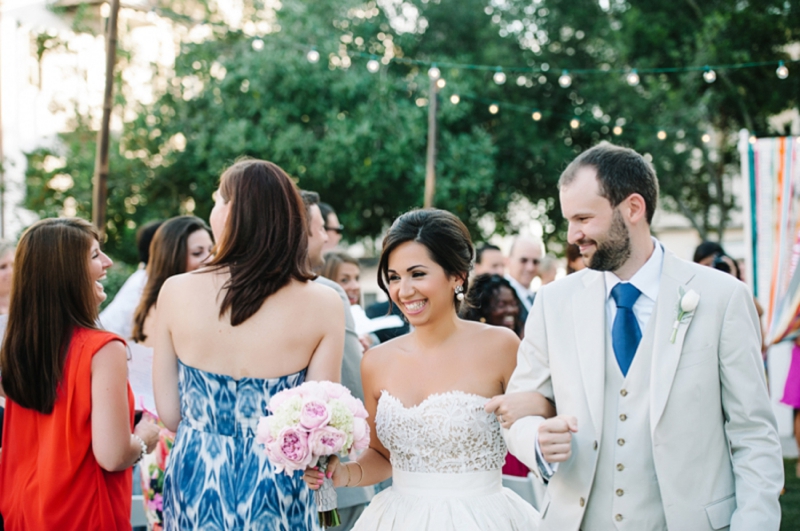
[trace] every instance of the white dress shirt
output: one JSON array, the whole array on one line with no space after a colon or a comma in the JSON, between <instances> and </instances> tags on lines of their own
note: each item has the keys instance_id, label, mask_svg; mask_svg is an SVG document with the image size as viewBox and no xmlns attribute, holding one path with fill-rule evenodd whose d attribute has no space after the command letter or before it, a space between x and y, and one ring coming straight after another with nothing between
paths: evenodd
<instances>
[{"instance_id":1,"label":"white dress shirt","mask_svg":"<svg viewBox=\"0 0 800 531\"><path fill-rule=\"evenodd\" d=\"M633 311L640 329L643 334L654 311L658 295L664 252L662 245L653 237L654 250L647 261L631 278L628 282L637 288L641 293L633 307ZM606 321L609 332L612 328L617 309L616 303L611 296L611 291L618 283L623 282L617 275L609 271L604 271L604 278L607 298L606 303Z\"/></svg>"},{"instance_id":2,"label":"white dress shirt","mask_svg":"<svg viewBox=\"0 0 800 531\"><path fill-rule=\"evenodd\" d=\"M505 275L505 279L510 283L528 313L532 306L535 293L509 275Z\"/></svg>"}]
</instances>

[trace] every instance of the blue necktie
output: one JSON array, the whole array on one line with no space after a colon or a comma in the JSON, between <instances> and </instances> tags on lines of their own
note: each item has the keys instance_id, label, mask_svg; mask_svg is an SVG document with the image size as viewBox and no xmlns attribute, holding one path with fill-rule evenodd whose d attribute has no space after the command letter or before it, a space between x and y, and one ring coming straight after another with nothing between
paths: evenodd
<instances>
[{"instance_id":1,"label":"blue necktie","mask_svg":"<svg viewBox=\"0 0 800 531\"><path fill-rule=\"evenodd\" d=\"M641 292L636 287L629 283L618 283L611 291L611 295L618 307L612 328L612 343L616 358L623 375L626 376L642 336L639 326L633 311L633 307Z\"/></svg>"}]
</instances>

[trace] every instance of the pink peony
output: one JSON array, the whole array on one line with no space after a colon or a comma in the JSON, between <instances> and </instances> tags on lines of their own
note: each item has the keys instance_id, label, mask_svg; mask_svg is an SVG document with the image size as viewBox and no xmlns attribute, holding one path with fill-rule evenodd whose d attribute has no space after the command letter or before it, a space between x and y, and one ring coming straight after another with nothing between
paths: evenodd
<instances>
[{"instance_id":1,"label":"pink peony","mask_svg":"<svg viewBox=\"0 0 800 531\"><path fill-rule=\"evenodd\" d=\"M327 425L331 418L331 413L327 404L323 401L312 399L304 403L300 412L300 425L307 430L312 430Z\"/></svg>"},{"instance_id":2,"label":"pink peony","mask_svg":"<svg viewBox=\"0 0 800 531\"><path fill-rule=\"evenodd\" d=\"M350 451L350 457L353 458L353 457L369 447L370 436L369 435L370 431L369 426L365 420L358 417L354 418L353 431L353 445Z\"/></svg>"},{"instance_id":3,"label":"pink peony","mask_svg":"<svg viewBox=\"0 0 800 531\"><path fill-rule=\"evenodd\" d=\"M341 384L335 383L328 381L319 382L326 393L328 399L332 399L339 398L345 393L349 394L349 390Z\"/></svg>"},{"instance_id":4,"label":"pink peony","mask_svg":"<svg viewBox=\"0 0 800 531\"><path fill-rule=\"evenodd\" d=\"M368 413L364 407L362 401L354 397L348 392L342 395L339 399L356 418L360 418L365 419L368 417Z\"/></svg>"},{"instance_id":5,"label":"pink peony","mask_svg":"<svg viewBox=\"0 0 800 531\"><path fill-rule=\"evenodd\" d=\"M256 442L266 446L272 443L274 439L271 434L270 423L271 417L261 417L258 423L256 431Z\"/></svg>"},{"instance_id":6,"label":"pink peony","mask_svg":"<svg viewBox=\"0 0 800 531\"><path fill-rule=\"evenodd\" d=\"M280 431L277 438L270 444L266 448L267 455L274 466L277 473L286 470L287 475L291 475L292 472L305 469L311 462L313 457L308 446L308 435L306 431L301 428L295 427L287 427Z\"/></svg>"},{"instance_id":7,"label":"pink peony","mask_svg":"<svg viewBox=\"0 0 800 531\"><path fill-rule=\"evenodd\" d=\"M345 433L333 427L327 426L317 428L311 431L308 441L309 447L315 457L332 455L337 453L342 450L347 438Z\"/></svg>"},{"instance_id":8,"label":"pink peony","mask_svg":"<svg viewBox=\"0 0 800 531\"><path fill-rule=\"evenodd\" d=\"M298 387L290 388L277 393L269 399L268 409L274 413L280 408L283 403L296 396L303 397L302 386Z\"/></svg>"}]
</instances>

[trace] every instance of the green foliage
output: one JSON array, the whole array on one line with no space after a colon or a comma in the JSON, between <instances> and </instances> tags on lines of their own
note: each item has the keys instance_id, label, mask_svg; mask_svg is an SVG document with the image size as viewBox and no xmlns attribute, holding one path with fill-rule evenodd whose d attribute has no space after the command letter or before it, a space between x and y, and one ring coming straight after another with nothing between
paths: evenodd
<instances>
[{"instance_id":1,"label":"green foliage","mask_svg":"<svg viewBox=\"0 0 800 531\"><path fill-rule=\"evenodd\" d=\"M651 156L659 174L665 206L683 213L703 235L723 230L734 207L731 182L737 171L736 134L740 126L767 134L769 116L797 104L799 75L778 81L772 67L719 72L714 85L703 82L700 72L643 75L640 86L628 87L622 74L580 75L580 68L623 69L785 59L784 46L800 38L798 1L768 0L731 5L723 1L668 3L652 0L630 4L614 0L604 10L596 0L509 0L498 7L481 0L411 1L419 13L415 29L395 30L401 18L367 3L351 0L285 1L274 14L259 1L245 2L244 23L270 23L259 50L251 31L231 30L205 0L171 2L160 14L182 24L207 23L211 35L200 43L183 42L174 72L157 72L165 88L153 104L136 108L137 115L112 143L108 223L109 251L135 263L134 230L146 220L191 212L206 219L221 170L241 156L264 158L278 163L304 188L318 191L339 213L350 239L376 236L400 213L423 203L429 86L427 67L404 63L383 64L376 75L365 70L367 56L392 56L453 63L530 66L531 73L508 73L508 83L498 87L489 71L441 69L447 84L440 93L436 205L458 214L478 237L478 220L490 214L505 231L508 202L523 195L540 208L547 238L564 240L556 183L565 164L581 151L603 139L630 146ZM74 198L78 215L89 216L94 158L94 134L81 124L55 152L66 158L66 167L47 172L43 160L55 150L40 149L29 155L27 206L43 215L63 214L68 197ZM503 106L498 114L490 114L486 102L501 101L544 112L541 122ZM556 82L562 68L578 71L572 86L563 90ZM70 174L75 186L60 191L51 186L57 174ZM310 45L322 56L316 65L305 59ZM710 145L700 140L704 132L719 131ZM452 94L463 95L458 106L448 102ZM580 128L570 128L570 117L580 117ZM655 137L660 127L668 134L665 141ZM132 106L119 98L117 107Z\"/></svg>"}]
</instances>

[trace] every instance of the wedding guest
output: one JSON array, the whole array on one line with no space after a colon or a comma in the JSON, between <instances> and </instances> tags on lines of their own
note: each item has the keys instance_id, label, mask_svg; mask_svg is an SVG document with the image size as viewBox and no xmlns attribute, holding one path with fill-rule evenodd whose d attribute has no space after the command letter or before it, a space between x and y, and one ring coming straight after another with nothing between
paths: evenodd
<instances>
[{"instance_id":1,"label":"wedding guest","mask_svg":"<svg viewBox=\"0 0 800 531\"><path fill-rule=\"evenodd\" d=\"M566 267L567 275L580 271L586 267L585 263L581 255L579 246L574 244L568 244L566 250L567 269Z\"/></svg>"},{"instance_id":2,"label":"wedding guest","mask_svg":"<svg viewBox=\"0 0 800 531\"><path fill-rule=\"evenodd\" d=\"M15 245L12 241L0 240L0 315L7 315L9 309L10 297L12 282L12 278L14 266Z\"/></svg>"},{"instance_id":3,"label":"wedding guest","mask_svg":"<svg viewBox=\"0 0 800 531\"><path fill-rule=\"evenodd\" d=\"M781 515L778 497L784 482L781 447L763 373L758 318L746 285L729 275L679 259L651 234L651 224L658 200L658 181L653 166L636 151L602 142L573 159L559 178L560 204L568 226L568 241L578 244L588 268L539 290L518 355L518 364L507 391L538 391L554 401L560 415L549 420L531 416L517 420L505 434L511 452L549 483L541 529L563 531L629 529L643 531L720 529L778 531Z\"/></svg>"},{"instance_id":4,"label":"wedding guest","mask_svg":"<svg viewBox=\"0 0 800 531\"><path fill-rule=\"evenodd\" d=\"M259 417L267 414L267 403L275 393L313 379L339 382L344 334L342 304L336 293L310 280L308 223L303 201L294 183L279 166L267 161L247 159L237 162L223 172L209 221L217 244L215 257L206 267L166 279L157 300L158 316L152 339L154 345L153 380L158 415L166 428L177 432L165 476L163 490L164 527L167 531L212 528L216 530L253 529L316 530L316 507L299 474L276 473L254 436Z\"/></svg>"},{"instance_id":5,"label":"wedding guest","mask_svg":"<svg viewBox=\"0 0 800 531\"><path fill-rule=\"evenodd\" d=\"M345 252L330 251L324 255L324 264L321 274L322 276L339 284L346 294L350 305L359 305L361 297L360 278L361 269L358 261Z\"/></svg>"},{"instance_id":6,"label":"wedding guest","mask_svg":"<svg viewBox=\"0 0 800 531\"><path fill-rule=\"evenodd\" d=\"M540 262L539 276L541 280L541 285L543 286L553 282L556 278L558 266L558 259L553 254L547 253L542 259L541 264Z\"/></svg>"},{"instance_id":7,"label":"wedding guest","mask_svg":"<svg viewBox=\"0 0 800 531\"><path fill-rule=\"evenodd\" d=\"M800 335L794 341L790 365L781 400L781 402L793 408L794 420L794 433L796 444L800 451ZM795 474L800 479L800 460L795 466Z\"/></svg>"},{"instance_id":8,"label":"wedding guest","mask_svg":"<svg viewBox=\"0 0 800 531\"><path fill-rule=\"evenodd\" d=\"M102 328L115 333L126 339L130 338L132 334L134 313L141 299L147 279L146 267L149 261L149 251L151 242L157 230L164 221L159 220L150 222L140 227L137 233L136 240L139 259L138 269L126 280L114 298L99 315Z\"/></svg>"},{"instance_id":9,"label":"wedding guest","mask_svg":"<svg viewBox=\"0 0 800 531\"><path fill-rule=\"evenodd\" d=\"M521 304L515 292L508 281L498 274L485 274L476 276L472 281L472 285L466 296L466 303L463 307L461 313L462 318L472 321L477 321L496 326L501 326L511 329L518 337L522 336L524 324L520 319L520 310Z\"/></svg>"},{"instance_id":10,"label":"wedding guest","mask_svg":"<svg viewBox=\"0 0 800 531\"><path fill-rule=\"evenodd\" d=\"M150 245L150 258L146 269L147 280L140 303L135 312L132 339L141 345L152 348L152 335L158 319L156 302L162 285L169 277L199 269L211 255L213 243L209 228L203 220L194 216L178 216L168 220L159 227ZM173 445L175 434L159 423L161 430L155 451L144 458L139 467L145 513L151 530L160 531L163 527L163 487L164 475L169 458L169 452Z\"/></svg>"},{"instance_id":11,"label":"wedding guest","mask_svg":"<svg viewBox=\"0 0 800 531\"><path fill-rule=\"evenodd\" d=\"M476 250L475 267L474 265L473 275L492 274L503 275L505 268L505 259L499 247L488 243L485 243L478 246Z\"/></svg>"},{"instance_id":12,"label":"wedding guest","mask_svg":"<svg viewBox=\"0 0 800 531\"><path fill-rule=\"evenodd\" d=\"M179 274L194 271L202 267L210 257L213 246L213 242L209 226L197 216L179 216L170 219L160 225L153 238L150 247L149 259L146 269L146 281L141 298L134 314L132 337L136 342L149 347L153 346L150 336L157 321L157 298L163 284L169 277Z\"/></svg>"},{"instance_id":13,"label":"wedding guest","mask_svg":"<svg viewBox=\"0 0 800 531\"><path fill-rule=\"evenodd\" d=\"M341 241L344 229L340 222L336 213L332 206L320 201L319 206L324 222L325 229L328 239L323 248L323 253L336 249Z\"/></svg>"},{"instance_id":14,"label":"wedding guest","mask_svg":"<svg viewBox=\"0 0 800 531\"><path fill-rule=\"evenodd\" d=\"M352 303L349 296L337 282L324 276L318 276L314 281L334 290L340 297L345 319L343 328L345 336L341 368L341 382L357 398L364 399L360 368L362 357L362 345L356 332L354 319L350 309ZM309 222L308 255L310 267L315 270L322 270L324 264L323 251L329 232L326 230L319 204L319 196L316 192L301 191ZM337 492L341 531L349 531L353 526L375 493L375 487L364 487L357 489L339 489Z\"/></svg>"},{"instance_id":15,"label":"wedding guest","mask_svg":"<svg viewBox=\"0 0 800 531\"><path fill-rule=\"evenodd\" d=\"M133 396L127 383L126 344L114 334L96 329L97 309L106 296L101 283L112 262L100 249L98 234L88 222L76 218L44 219L31 226L21 237L15 257L16 268L25 273L14 275L9 321L0 356L3 389L7 397L4 440L0 464L0 513L6 530L130 530L132 484L131 467L155 447L159 430L151 423L143 420L134 426Z\"/></svg>"},{"instance_id":16,"label":"wedding guest","mask_svg":"<svg viewBox=\"0 0 800 531\"><path fill-rule=\"evenodd\" d=\"M539 274L539 268L543 255L543 246L541 241L528 236L517 236L513 242L507 262L507 271L506 278L514 289L522 304L521 319L525 321L535 298L535 294L530 288L532 282Z\"/></svg>"},{"instance_id":17,"label":"wedding guest","mask_svg":"<svg viewBox=\"0 0 800 531\"><path fill-rule=\"evenodd\" d=\"M379 284L414 327L410 333L370 349L361 364L371 437L370 446L355 462L341 463L334 456L328 464L328 475L336 486L372 485L391 476L394 484L374 497L353 530L428 531L537 529L538 514L529 504L502 486L501 468L506 454L497 417L482 410L488 396L502 393L516 361L515 353L519 340L511 330L460 319L457 313L468 284L473 251L467 228L452 213L430 209L407 212L395 221L384 238L379 266ZM322 480L318 469L306 469L305 479L311 488L317 488ZM538 413L550 414L549 404L539 395L542 405Z\"/></svg>"}]
</instances>

